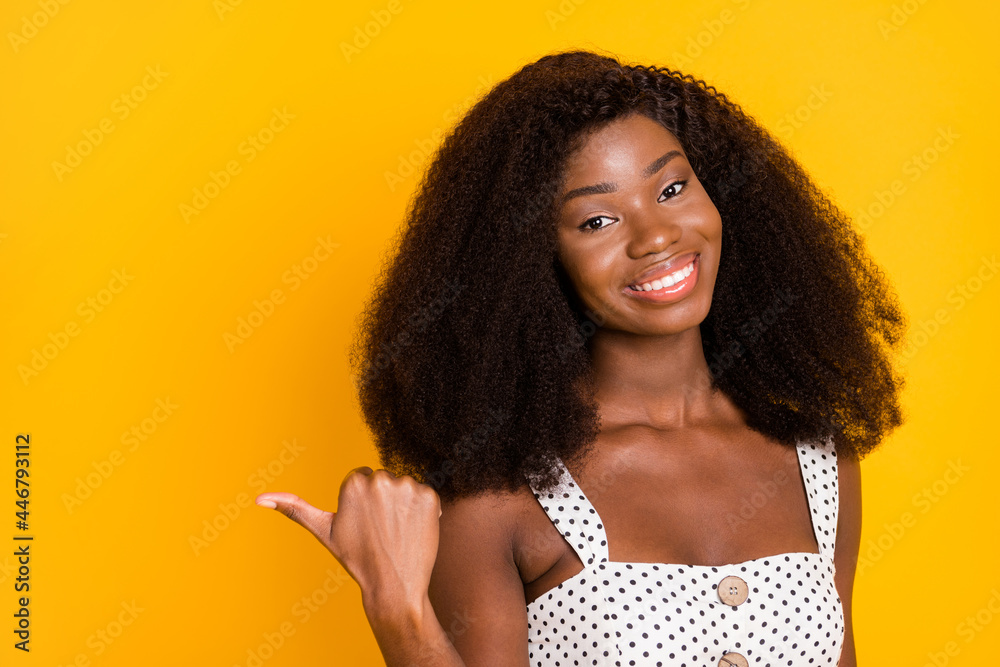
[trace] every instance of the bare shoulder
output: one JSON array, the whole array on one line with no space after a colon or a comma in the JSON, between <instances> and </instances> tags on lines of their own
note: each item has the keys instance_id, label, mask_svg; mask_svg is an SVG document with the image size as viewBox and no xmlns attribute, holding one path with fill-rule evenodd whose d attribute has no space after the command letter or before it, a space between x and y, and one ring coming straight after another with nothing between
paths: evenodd
<instances>
[{"instance_id":1,"label":"bare shoulder","mask_svg":"<svg viewBox=\"0 0 1000 667\"><path fill-rule=\"evenodd\" d=\"M474 528L478 529L490 526L505 532L510 530L514 515L523 501L521 493L489 491L481 494L441 501L442 515L440 520L442 532L446 530L455 530L460 531Z\"/></svg>"},{"instance_id":2,"label":"bare shoulder","mask_svg":"<svg viewBox=\"0 0 1000 667\"><path fill-rule=\"evenodd\" d=\"M451 548L469 548L491 550L496 558L509 558L513 561L523 518L534 498L529 488L526 486L514 492L490 491L477 495L441 501L440 533L442 545ZM478 544L467 544L468 540Z\"/></svg>"},{"instance_id":3,"label":"bare shoulder","mask_svg":"<svg viewBox=\"0 0 1000 667\"><path fill-rule=\"evenodd\" d=\"M430 581L429 596L439 621L467 665L511 665L524 667L528 665L527 642L527 616L523 585L514 556L514 545L517 522L524 500L523 493L488 492L483 494L441 502L438 554Z\"/></svg>"}]
</instances>

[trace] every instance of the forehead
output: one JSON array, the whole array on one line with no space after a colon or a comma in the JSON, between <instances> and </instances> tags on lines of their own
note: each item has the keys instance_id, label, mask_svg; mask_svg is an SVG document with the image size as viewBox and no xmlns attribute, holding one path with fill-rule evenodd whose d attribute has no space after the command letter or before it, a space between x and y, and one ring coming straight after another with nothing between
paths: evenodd
<instances>
[{"instance_id":1,"label":"forehead","mask_svg":"<svg viewBox=\"0 0 1000 667\"><path fill-rule=\"evenodd\" d=\"M636 113L613 121L581 137L579 145L566 161L566 177L570 181L600 173L619 172L625 173L634 171L637 164L645 166L670 150L684 152L677 138L658 122L644 115Z\"/></svg>"}]
</instances>

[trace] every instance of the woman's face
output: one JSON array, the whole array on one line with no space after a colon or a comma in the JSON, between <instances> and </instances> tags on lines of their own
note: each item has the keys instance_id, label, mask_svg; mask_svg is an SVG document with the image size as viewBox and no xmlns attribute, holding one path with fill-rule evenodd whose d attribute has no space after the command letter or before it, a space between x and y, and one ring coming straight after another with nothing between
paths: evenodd
<instances>
[{"instance_id":1,"label":"woman's face","mask_svg":"<svg viewBox=\"0 0 1000 667\"><path fill-rule=\"evenodd\" d=\"M558 211L559 258L584 307L600 316L602 327L647 335L675 334L700 324L709 311L719 264L722 227L721 216L696 177L677 139L659 123L639 113L615 120L587 137L582 147L569 158Z\"/></svg>"}]
</instances>

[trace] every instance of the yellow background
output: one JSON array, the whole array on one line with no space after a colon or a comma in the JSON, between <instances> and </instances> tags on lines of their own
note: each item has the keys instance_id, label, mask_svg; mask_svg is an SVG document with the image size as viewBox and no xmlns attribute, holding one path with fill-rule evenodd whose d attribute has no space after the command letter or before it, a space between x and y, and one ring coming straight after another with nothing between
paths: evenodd
<instances>
[{"instance_id":1,"label":"yellow background","mask_svg":"<svg viewBox=\"0 0 1000 667\"><path fill-rule=\"evenodd\" d=\"M261 490L291 490L331 510L347 470L377 461L355 401L345 353L359 312L430 150L479 93L545 53L572 47L604 49L630 60L688 70L727 93L781 138L834 201L859 218L873 253L900 293L912 324L905 407L910 421L863 463L864 505L863 560L855 591L855 632L862 665L984 664L995 657L1000 612L996 412L998 298L1000 283L984 260L999 250L1000 227L985 195L996 191L996 4L989 3L714 0L687 3L575 0L489 4L417 0L336 3L190 0L146 3L8 0L0 11L0 146L0 265L2 269L2 465L0 469L0 662L5 665L254 665L254 654L283 628L291 631L260 665L380 664L356 586L312 536L271 511L238 504ZM17 433L31 433L32 637L30 655L13 649L13 444ZM283 299L239 344L227 339L275 289ZM195 216L181 212L207 186L212 196ZM66 172L68 148L82 144L80 160ZM86 143L103 125L114 125L89 152ZM233 160L239 173L221 175Z\"/></svg>"}]
</instances>

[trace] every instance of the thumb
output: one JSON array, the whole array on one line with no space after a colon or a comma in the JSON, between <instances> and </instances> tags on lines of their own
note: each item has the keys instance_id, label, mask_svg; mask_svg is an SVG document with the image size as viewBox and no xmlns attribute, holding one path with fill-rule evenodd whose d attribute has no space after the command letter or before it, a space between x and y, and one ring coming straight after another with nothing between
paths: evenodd
<instances>
[{"instance_id":1,"label":"thumb","mask_svg":"<svg viewBox=\"0 0 1000 667\"><path fill-rule=\"evenodd\" d=\"M315 507L294 494L281 492L271 492L258 495L256 499L256 504L262 507L275 509L300 525L307 530L329 549L331 549L330 534L335 514Z\"/></svg>"}]
</instances>

